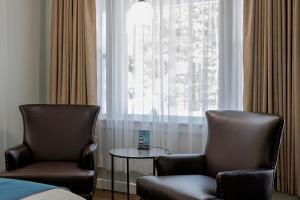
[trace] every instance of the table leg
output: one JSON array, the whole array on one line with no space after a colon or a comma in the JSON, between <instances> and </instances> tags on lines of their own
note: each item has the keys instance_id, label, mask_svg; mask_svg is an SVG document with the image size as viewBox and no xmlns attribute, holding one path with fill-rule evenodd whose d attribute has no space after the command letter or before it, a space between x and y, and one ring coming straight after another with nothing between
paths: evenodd
<instances>
[{"instance_id":1,"label":"table leg","mask_svg":"<svg viewBox=\"0 0 300 200\"><path fill-rule=\"evenodd\" d=\"M153 159L153 173L154 177L156 174L156 170L155 167L156 169L155 163L155 159Z\"/></svg>"},{"instance_id":2,"label":"table leg","mask_svg":"<svg viewBox=\"0 0 300 200\"><path fill-rule=\"evenodd\" d=\"M129 188L130 184L129 177L129 158L127 158L127 200L131 199L130 198L130 193Z\"/></svg>"},{"instance_id":3,"label":"table leg","mask_svg":"<svg viewBox=\"0 0 300 200\"><path fill-rule=\"evenodd\" d=\"M115 156L111 155L111 199L114 200L114 157Z\"/></svg>"}]
</instances>

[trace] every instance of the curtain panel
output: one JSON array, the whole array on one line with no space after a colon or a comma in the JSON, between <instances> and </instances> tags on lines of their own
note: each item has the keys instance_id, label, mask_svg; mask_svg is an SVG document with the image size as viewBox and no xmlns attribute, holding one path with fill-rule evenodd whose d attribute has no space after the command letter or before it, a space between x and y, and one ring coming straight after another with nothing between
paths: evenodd
<instances>
[{"instance_id":1,"label":"curtain panel","mask_svg":"<svg viewBox=\"0 0 300 200\"><path fill-rule=\"evenodd\" d=\"M96 104L97 102L96 47L96 4L95 0L52 0L52 17L51 40L51 56L50 87L50 103L59 104Z\"/></svg>"},{"instance_id":2,"label":"curtain panel","mask_svg":"<svg viewBox=\"0 0 300 200\"><path fill-rule=\"evenodd\" d=\"M300 15L300 1L296 0L244 0L244 47L244 86L244 109L248 111L274 113L279 115L285 118L285 129L277 169L276 189L282 192L286 192L300 196L300 116Z\"/></svg>"},{"instance_id":3,"label":"curtain panel","mask_svg":"<svg viewBox=\"0 0 300 200\"><path fill-rule=\"evenodd\" d=\"M98 75L98 102L102 106L100 140L100 153L101 167L110 168L109 150L113 148L128 147L138 147L138 130L150 130L151 146L167 148L173 153L200 153L204 151L206 145L207 129L205 115L205 111L216 109L241 109L242 103L242 0L236 0L192 0L148 0L153 9L153 16L152 23L145 25L140 25L134 22L140 16L133 16L130 9L135 0L97 0L97 53ZM131 170L146 173L151 172L151 163L134 161L138 164L132 166ZM117 170L122 171L126 169L121 160L116 162Z\"/></svg>"}]
</instances>

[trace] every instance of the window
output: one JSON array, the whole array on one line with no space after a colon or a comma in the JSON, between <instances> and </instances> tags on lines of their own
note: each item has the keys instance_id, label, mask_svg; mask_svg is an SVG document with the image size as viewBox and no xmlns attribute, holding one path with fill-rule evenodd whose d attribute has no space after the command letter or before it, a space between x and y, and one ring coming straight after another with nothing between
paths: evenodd
<instances>
[{"instance_id":1,"label":"window","mask_svg":"<svg viewBox=\"0 0 300 200\"><path fill-rule=\"evenodd\" d=\"M99 100L104 112L110 117L115 118L123 115L152 116L202 117L205 111L211 109L231 109L240 108L241 94L241 78L233 78L241 75L241 47L242 41L235 37L233 33L242 35L241 25L235 14L241 14L242 8L235 10L238 0L231 0L225 3L219 0L187 0L183 1L167 0L151 0L154 12L153 23L149 26L135 26L128 16L128 11L131 5L131 1L110 1L100 0L107 10L99 13L98 19L99 29L98 33L99 61ZM239 54L233 55L233 48ZM228 39L228 34L233 36ZM240 31L232 31L236 28ZM230 102L235 102L234 106Z\"/></svg>"},{"instance_id":2,"label":"window","mask_svg":"<svg viewBox=\"0 0 300 200\"><path fill-rule=\"evenodd\" d=\"M219 1L198 1L191 4L187 3L168 5L164 5L162 8L158 6L154 7L155 16L160 19L159 24L145 28L136 28L129 31L128 38L129 67L128 72L128 111L137 114L151 113L153 108L153 99L157 99L161 96L163 110L172 109L177 110L177 116L201 116L203 112L202 107L204 99L211 109L216 109L218 102L218 31ZM172 26L161 26L161 24L171 24L170 20L170 12L174 12ZM162 51L156 51L152 44L159 44ZM203 82L199 81L199 76L205 76ZM202 87L208 87L204 94L202 92ZM173 84L175 92L170 88L169 83ZM128 23L130 27L135 27L130 23L134 23L130 20ZM169 62L170 57L175 58L174 62ZM161 68L154 67L161 62ZM203 94L209 98L202 98ZM204 69L208 73L203 73ZM207 50L207 53L202 52Z\"/></svg>"}]
</instances>

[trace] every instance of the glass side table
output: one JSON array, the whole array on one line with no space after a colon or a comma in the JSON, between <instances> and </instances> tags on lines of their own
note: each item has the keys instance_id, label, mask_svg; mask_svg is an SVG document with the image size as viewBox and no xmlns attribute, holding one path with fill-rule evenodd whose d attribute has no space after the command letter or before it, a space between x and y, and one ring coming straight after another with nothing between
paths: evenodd
<instances>
[{"instance_id":1,"label":"glass side table","mask_svg":"<svg viewBox=\"0 0 300 200\"><path fill-rule=\"evenodd\" d=\"M158 157L159 156L169 155L170 154L168 150L163 148L154 148L154 147L147 150L143 150L135 148L119 148L113 149L110 151L111 159L111 194L112 200L114 199L114 157L122 158L126 159L127 169L127 199L129 200L130 199L129 188L129 160L132 159L152 159L153 161L153 175L155 175L155 165L154 158Z\"/></svg>"}]
</instances>

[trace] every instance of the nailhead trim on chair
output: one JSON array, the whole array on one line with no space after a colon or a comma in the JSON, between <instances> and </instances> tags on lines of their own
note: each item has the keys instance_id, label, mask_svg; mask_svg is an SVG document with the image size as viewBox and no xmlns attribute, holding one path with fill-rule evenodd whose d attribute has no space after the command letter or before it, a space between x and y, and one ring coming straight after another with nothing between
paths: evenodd
<instances>
[{"instance_id":1,"label":"nailhead trim on chair","mask_svg":"<svg viewBox=\"0 0 300 200\"><path fill-rule=\"evenodd\" d=\"M281 132L283 131L284 125L284 120L281 121L279 125L277 131L276 129L276 134L274 151L274 155L272 163L272 167L271 169L275 170L276 167L278 154L281 140ZM217 175L217 181L218 185L217 190L218 188L217 194L221 195L219 196L220 200L224 200L224 188L222 180L222 175L225 173L221 173ZM262 169L251 169L249 170L238 170L226 172L226 174L237 174L245 172L249 172L262 171Z\"/></svg>"},{"instance_id":2,"label":"nailhead trim on chair","mask_svg":"<svg viewBox=\"0 0 300 200\"><path fill-rule=\"evenodd\" d=\"M6 170L9 170L8 161L8 157L6 152L5 154L5 161L6 165L4 166L6 166Z\"/></svg>"},{"instance_id":3,"label":"nailhead trim on chair","mask_svg":"<svg viewBox=\"0 0 300 200\"><path fill-rule=\"evenodd\" d=\"M11 150L15 150L23 146L25 144L21 143L23 144L20 144L6 150L5 155L5 164L6 170L9 170L10 168L8 160L8 153L7 152Z\"/></svg>"},{"instance_id":4,"label":"nailhead trim on chair","mask_svg":"<svg viewBox=\"0 0 300 200\"><path fill-rule=\"evenodd\" d=\"M232 175L236 174L236 175L240 174L244 176L246 176L248 175L247 172L249 173L250 172L260 172L274 170L272 169L247 169L245 170L237 170L224 172L220 172L217 176L217 181L218 185L217 189L219 190L217 192L220 196L220 200L223 200L224 198L224 188L222 180L224 174L225 175Z\"/></svg>"},{"instance_id":5,"label":"nailhead trim on chair","mask_svg":"<svg viewBox=\"0 0 300 200\"><path fill-rule=\"evenodd\" d=\"M220 200L223 200L223 195L224 197L223 190L222 175L218 175L217 178L218 186L220 186L216 188L218 189L217 194L221 195L220 196Z\"/></svg>"}]
</instances>

